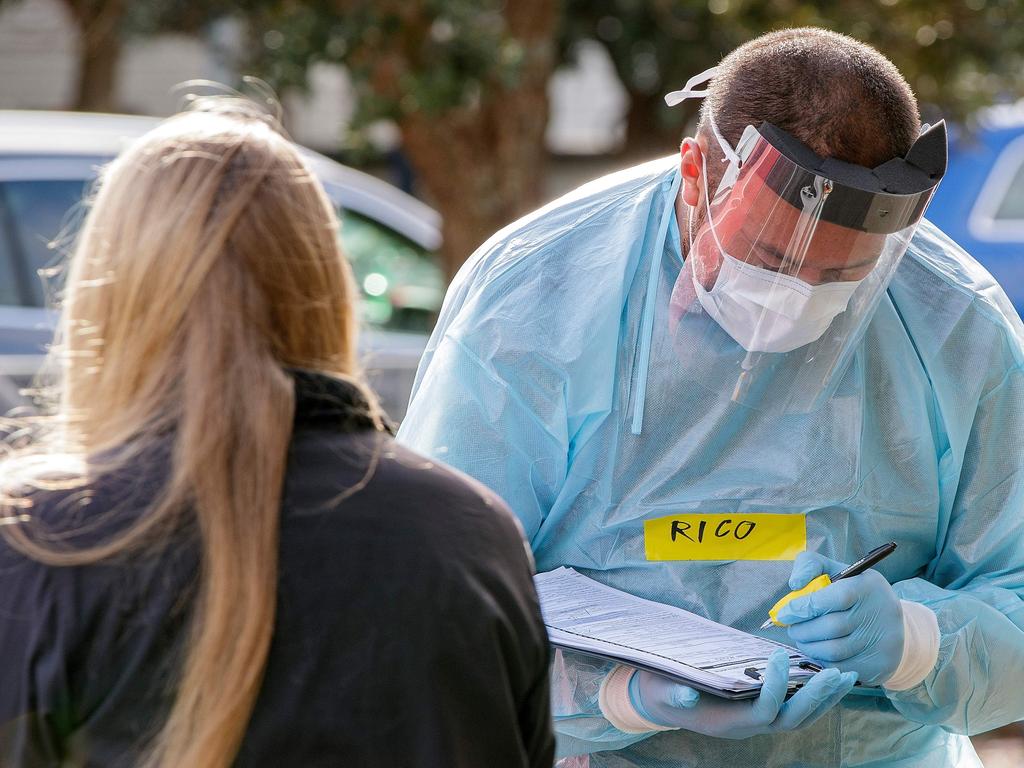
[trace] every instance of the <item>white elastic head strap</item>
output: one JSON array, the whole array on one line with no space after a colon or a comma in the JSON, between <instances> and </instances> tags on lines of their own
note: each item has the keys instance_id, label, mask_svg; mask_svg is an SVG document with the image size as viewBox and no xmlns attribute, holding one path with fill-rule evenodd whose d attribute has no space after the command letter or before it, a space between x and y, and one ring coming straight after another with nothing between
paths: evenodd
<instances>
[{"instance_id":1,"label":"white elastic head strap","mask_svg":"<svg viewBox=\"0 0 1024 768\"><path fill-rule=\"evenodd\" d=\"M698 90L696 86L702 85L714 78L718 70L718 66L716 65L690 78L682 89L668 93L663 97L666 103L670 108L676 106L689 98L705 98L709 92L706 87ZM740 159L736 152L720 133L713 116L708 113L707 118L713 134L724 153L723 159L733 166L739 167Z\"/></svg>"},{"instance_id":2,"label":"white elastic head strap","mask_svg":"<svg viewBox=\"0 0 1024 768\"><path fill-rule=\"evenodd\" d=\"M664 96L664 100L669 107L673 107L681 103L688 98L702 98L707 95L707 89L697 90L696 86L704 84L715 76L719 67L716 65L690 78L682 89L669 93Z\"/></svg>"}]
</instances>

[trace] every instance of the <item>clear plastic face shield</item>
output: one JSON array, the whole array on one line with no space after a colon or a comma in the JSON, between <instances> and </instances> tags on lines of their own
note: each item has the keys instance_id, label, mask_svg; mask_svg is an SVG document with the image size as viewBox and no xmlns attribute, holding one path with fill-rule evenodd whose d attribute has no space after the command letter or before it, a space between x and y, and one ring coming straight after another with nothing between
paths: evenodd
<instances>
[{"instance_id":1,"label":"clear plastic face shield","mask_svg":"<svg viewBox=\"0 0 1024 768\"><path fill-rule=\"evenodd\" d=\"M713 195L705 188L697 209L688 210L688 250L683 271L673 290L668 325L677 353L684 358L696 381L746 406L784 413L811 412L832 396L906 249L946 166L946 136L943 122L924 131L905 158L896 158L872 169L822 157L783 130L769 124L747 127L735 149L722 138L712 120L712 130L724 156L725 172ZM694 82L714 75L710 69L665 99L671 105L705 92L692 90ZM717 146L707 151L717 163ZM707 185L707 159L702 177Z\"/></svg>"}]
</instances>

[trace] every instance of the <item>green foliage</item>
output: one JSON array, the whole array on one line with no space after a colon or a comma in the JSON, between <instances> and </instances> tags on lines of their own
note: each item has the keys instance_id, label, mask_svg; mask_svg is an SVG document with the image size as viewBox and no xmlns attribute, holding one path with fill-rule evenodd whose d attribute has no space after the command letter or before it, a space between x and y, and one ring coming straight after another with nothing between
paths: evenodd
<instances>
[{"instance_id":1,"label":"green foliage","mask_svg":"<svg viewBox=\"0 0 1024 768\"><path fill-rule=\"evenodd\" d=\"M926 120L944 116L961 121L982 105L1024 97L1024 13L1018 0L566 0L560 42L563 57L571 60L574 42L595 38L607 48L632 99L631 140L676 138L697 107L668 110L659 98L746 41L766 31L787 26L813 25L837 30L874 45L893 60L918 94ZM253 65L275 88L303 85L309 66L316 61L343 62L352 74L359 98L356 128L382 117L400 118L403 113L421 111L432 114L472 105L490 94L495 85L515 83L524 54L523 44L507 33L501 0L353 0L301 2L266 0L242 5L255 31Z\"/></svg>"},{"instance_id":2,"label":"green foliage","mask_svg":"<svg viewBox=\"0 0 1024 768\"><path fill-rule=\"evenodd\" d=\"M507 32L502 0L414 0L410 2L370 0L262 4L250 18L256 34L253 65L273 87L305 86L305 74L315 62L344 63L360 96L357 122L361 124L384 117L397 118L408 112L438 113L476 104L493 84L511 86L516 82L523 59L523 46Z\"/></svg>"},{"instance_id":3,"label":"green foliage","mask_svg":"<svg viewBox=\"0 0 1024 768\"><path fill-rule=\"evenodd\" d=\"M566 0L560 39L563 58L571 59L574 42L595 38L607 48L633 101L631 130L641 127L655 134L676 134L695 109L669 110L659 100L662 93L680 86L692 74L710 66L736 46L765 31L786 26L815 25L841 31L876 46L896 63L918 94L926 120L940 115L961 120L982 105L1024 97L1024 11L1021 0ZM211 0L202 4L180 0L140 0L129 4L124 34L148 34L168 30L195 31L216 17L231 13L246 20L252 39L241 67L264 78L277 90L306 86L309 67L318 62L342 63L349 69L359 100L356 127L383 117L398 118L407 113L440 114L450 110L469 108L516 82L529 49L507 29L508 0Z\"/></svg>"},{"instance_id":4,"label":"green foliage","mask_svg":"<svg viewBox=\"0 0 1024 768\"><path fill-rule=\"evenodd\" d=\"M587 37L604 43L637 108L648 110L643 117L667 132L677 132L692 112L670 111L657 98L663 93L682 86L689 76L709 67L738 45L766 31L782 27L812 25L840 31L877 47L905 74L920 99L926 120L944 116L960 120L982 105L1024 97L1024 13L1018 0L675 0L568 0L562 46L570 54L574 42Z\"/></svg>"}]
</instances>

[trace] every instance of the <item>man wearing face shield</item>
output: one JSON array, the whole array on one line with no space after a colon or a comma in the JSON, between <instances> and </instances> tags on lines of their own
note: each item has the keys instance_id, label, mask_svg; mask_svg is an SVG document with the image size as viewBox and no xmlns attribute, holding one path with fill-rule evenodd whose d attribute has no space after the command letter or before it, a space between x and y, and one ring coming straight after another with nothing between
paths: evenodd
<instances>
[{"instance_id":1,"label":"man wearing face shield","mask_svg":"<svg viewBox=\"0 0 1024 768\"><path fill-rule=\"evenodd\" d=\"M834 377L843 371L863 327L892 278L946 165L945 125L924 128L904 157L892 158L872 169L832 157L824 158L787 131L769 123L746 126L735 150L722 136L710 110L704 119L713 140L708 148L689 138L682 143L682 200L687 203L687 262L693 280L677 280L671 301L670 327L682 349L692 346L706 374L709 365L728 379L737 370L733 400L777 411L814 411L831 394ZM720 153L723 164L714 195L708 194L708 153ZM767 402L758 387L752 395L749 387L777 379L786 376L785 392L775 391ZM712 319L714 323L679 322L684 310L689 308ZM705 94L692 88L688 87L665 97L672 106L687 97ZM714 76L711 69L693 80Z\"/></svg>"},{"instance_id":2,"label":"man wearing face shield","mask_svg":"<svg viewBox=\"0 0 1024 768\"><path fill-rule=\"evenodd\" d=\"M876 51L840 35L816 29L778 31L748 43L668 99L707 95L697 136L684 140L680 154L596 180L501 231L479 249L455 279L424 358L400 439L471 474L503 495L525 526L540 572L567 565L614 587L795 646L827 668L786 701L787 658L771 659L758 700L728 702L617 664L559 651L552 667L553 708L563 766L981 766L966 736L1024 718L1024 479L1024 329L993 278L922 216L945 167L944 127L921 128L913 95L895 68ZM793 603L779 617L789 628L758 629L776 599L891 539L900 547L874 569Z\"/></svg>"}]
</instances>

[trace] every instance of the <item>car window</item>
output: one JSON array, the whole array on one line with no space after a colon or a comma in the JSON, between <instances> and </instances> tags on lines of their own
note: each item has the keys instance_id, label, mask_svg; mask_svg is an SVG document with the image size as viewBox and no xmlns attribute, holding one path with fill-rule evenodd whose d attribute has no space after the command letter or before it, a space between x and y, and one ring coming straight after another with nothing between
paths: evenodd
<instances>
[{"instance_id":1,"label":"car window","mask_svg":"<svg viewBox=\"0 0 1024 768\"><path fill-rule=\"evenodd\" d=\"M426 332L432 330L444 297L444 278L431 253L400 234L371 219L350 211L342 211L340 236L343 250L349 260L361 291L364 320L374 326L396 330Z\"/></svg>"},{"instance_id":2,"label":"car window","mask_svg":"<svg viewBox=\"0 0 1024 768\"><path fill-rule=\"evenodd\" d=\"M998 153L993 162L987 162L987 175L977 195L968 217L968 230L975 239L984 242L1020 242L1024 237L1024 131L1009 140L1003 148L996 148Z\"/></svg>"},{"instance_id":3,"label":"car window","mask_svg":"<svg viewBox=\"0 0 1024 768\"><path fill-rule=\"evenodd\" d=\"M39 271L57 264L62 254L60 248L51 248L49 244L59 237L62 242L73 235L85 189L85 181L80 180L41 180L4 182L2 192L6 205L5 224L13 229L9 238L14 258L20 259L20 272L26 294L20 303L42 307L45 302L44 285L39 276Z\"/></svg>"},{"instance_id":4,"label":"car window","mask_svg":"<svg viewBox=\"0 0 1024 768\"><path fill-rule=\"evenodd\" d=\"M12 230L12 217L0 189L0 305L21 305L21 281L12 245L14 234Z\"/></svg>"},{"instance_id":5,"label":"car window","mask_svg":"<svg viewBox=\"0 0 1024 768\"><path fill-rule=\"evenodd\" d=\"M994 218L1000 221L1011 221L1024 222L1024 162L1021 161L1003 199L996 210Z\"/></svg>"},{"instance_id":6,"label":"car window","mask_svg":"<svg viewBox=\"0 0 1024 768\"><path fill-rule=\"evenodd\" d=\"M393 230L360 214L342 211L341 242L362 293L364 320L373 326L396 330L429 332L435 323L444 295L444 279L430 252ZM0 304L43 306L45 302L44 282L38 277L39 271L58 264L62 256L61 249L49 247L56 237L63 243L71 240L80 221L86 181L81 180L31 180L0 183L0 231L0 254Z\"/></svg>"}]
</instances>

